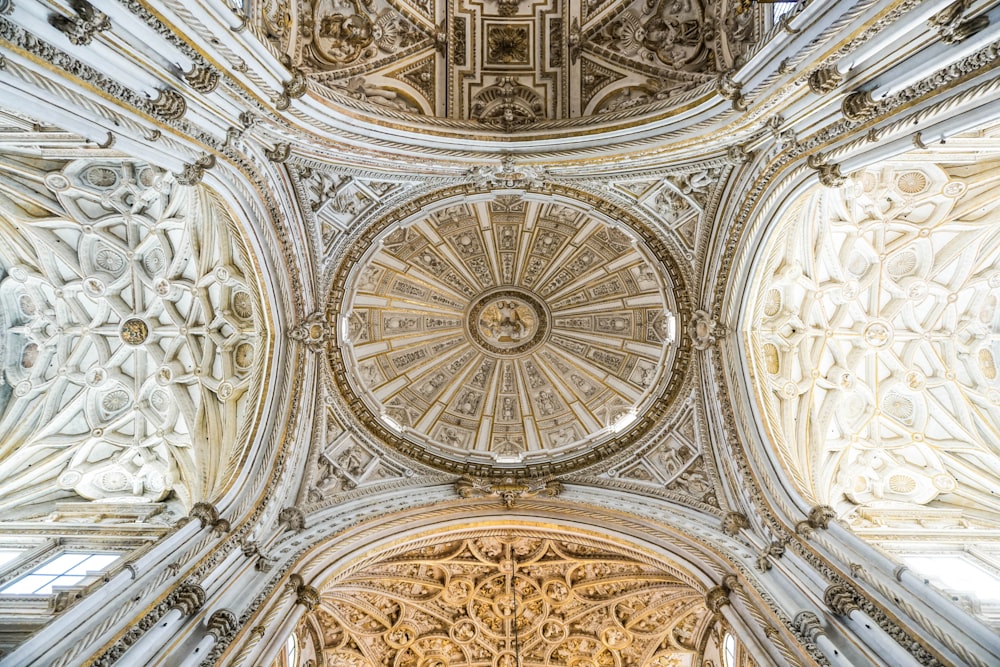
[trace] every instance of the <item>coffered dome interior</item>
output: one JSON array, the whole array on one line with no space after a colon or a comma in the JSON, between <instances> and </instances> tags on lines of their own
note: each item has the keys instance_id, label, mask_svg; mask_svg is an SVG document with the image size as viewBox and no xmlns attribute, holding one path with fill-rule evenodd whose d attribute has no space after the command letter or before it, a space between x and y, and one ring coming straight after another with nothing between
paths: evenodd
<instances>
[{"instance_id":1,"label":"coffered dome interior","mask_svg":"<svg viewBox=\"0 0 1000 667\"><path fill-rule=\"evenodd\" d=\"M333 361L352 370L344 375L348 390L361 398L370 421L430 457L494 467L524 467L585 456L627 434L633 439L663 405L676 382L678 304L669 272L636 233L622 223L568 201L540 194L486 194L435 204L380 231L363 257L346 265L346 294L338 318L338 345Z\"/></svg>"}]
</instances>

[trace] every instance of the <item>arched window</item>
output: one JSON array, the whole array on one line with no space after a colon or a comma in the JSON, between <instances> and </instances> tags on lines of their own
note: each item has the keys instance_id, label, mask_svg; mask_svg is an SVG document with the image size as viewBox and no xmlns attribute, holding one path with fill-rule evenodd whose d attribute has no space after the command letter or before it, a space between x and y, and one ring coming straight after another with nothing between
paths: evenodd
<instances>
[{"instance_id":1,"label":"arched window","mask_svg":"<svg viewBox=\"0 0 1000 667\"><path fill-rule=\"evenodd\" d=\"M723 667L736 667L736 650L737 650L735 637L732 634L728 633L724 636L723 643Z\"/></svg>"},{"instance_id":2,"label":"arched window","mask_svg":"<svg viewBox=\"0 0 1000 667\"><path fill-rule=\"evenodd\" d=\"M288 638L285 645L286 667L296 667L298 664L298 644L296 635L293 633Z\"/></svg>"}]
</instances>

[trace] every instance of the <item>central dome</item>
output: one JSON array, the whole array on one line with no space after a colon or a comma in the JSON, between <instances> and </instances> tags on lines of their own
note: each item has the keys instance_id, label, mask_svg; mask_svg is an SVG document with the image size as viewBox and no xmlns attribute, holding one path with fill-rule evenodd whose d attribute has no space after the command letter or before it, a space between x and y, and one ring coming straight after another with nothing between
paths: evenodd
<instances>
[{"instance_id":1,"label":"central dome","mask_svg":"<svg viewBox=\"0 0 1000 667\"><path fill-rule=\"evenodd\" d=\"M630 228L594 212L551 196L483 194L440 202L371 232L367 253L342 265L345 294L337 319L339 336L332 360L349 393L361 398L365 422L423 459L463 469L530 466L576 458L638 429L637 421L661 402L673 378L676 302L663 265Z\"/></svg>"}]
</instances>

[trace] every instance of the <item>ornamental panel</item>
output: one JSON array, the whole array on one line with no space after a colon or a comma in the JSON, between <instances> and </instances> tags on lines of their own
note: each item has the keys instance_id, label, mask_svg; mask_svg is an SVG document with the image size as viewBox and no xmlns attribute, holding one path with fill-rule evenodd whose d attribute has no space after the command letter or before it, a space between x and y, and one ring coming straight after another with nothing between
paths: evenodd
<instances>
[{"instance_id":1,"label":"ornamental panel","mask_svg":"<svg viewBox=\"0 0 1000 667\"><path fill-rule=\"evenodd\" d=\"M419 547L362 568L322 587L319 606L300 623L299 635L314 637L314 650L326 664L410 667L437 665L441 667L543 665L559 667L585 667L639 665L682 667L696 664L715 621L705 604L705 595L666 568L608 548L561 539L504 535L492 535Z\"/></svg>"},{"instance_id":2,"label":"ornamental panel","mask_svg":"<svg viewBox=\"0 0 1000 667\"><path fill-rule=\"evenodd\" d=\"M1000 308L1000 229L996 217L996 165L943 167L925 162L889 164L857 174L839 189L818 189L799 200L776 229L754 297L747 340L765 421L783 460L799 487L816 502L863 510L854 519L920 508L976 508L977 517L995 516L1000 506L994 495L999 482L997 426L1000 422Z\"/></svg>"},{"instance_id":3,"label":"ornamental panel","mask_svg":"<svg viewBox=\"0 0 1000 667\"><path fill-rule=\"evenodd\" d=\"M529 130L552 120L592 118L598 125L605 114L617 115L613 122L669 107L705 83L710 93L717 76L735 67L760 33L761 10L726 0L610 0L602 2L571 2L567 0L383 0L338 2L323 0L311 3L266 3L256 20L292 57L293 65L302 69L326 97L347 107L399 119L403 113L449 120L441 127L511 131ZM289 30L293 19L299 30Z\"/></svg>"}]
</instances>

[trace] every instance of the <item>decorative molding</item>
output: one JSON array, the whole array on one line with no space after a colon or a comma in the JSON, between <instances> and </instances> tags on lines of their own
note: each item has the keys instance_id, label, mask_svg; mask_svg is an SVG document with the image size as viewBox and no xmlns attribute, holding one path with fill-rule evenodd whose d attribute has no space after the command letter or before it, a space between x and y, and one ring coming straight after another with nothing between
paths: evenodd
<instances>
[{"instance_id":1,"label":"decorative molding","mask_svg":"<svg viewBox=\"0 0 1000 667\"><path fill-rule=\"evenodd\" d=\"M49 16L49 23L65 35L73 45L82 46L90 44L96 34L112 29L111 23L107 16L85 0L71 0L70 7L76 16L68 16L60 14L53 14ZM11 1L5 11L0 11L0 15L10 13L14 6Z\"/></svg>"},{"instance_id":2,"label":"decorative molding","mask_svg":"<svg viewBox=\"0 0 1000 667\"><path fill-rule=\"evenodd\" d=\"M313 586L302 584L297 587L295 592L296 596L296 603L304 605L309 611L314 610L319 604L321 599L319 591Z\"/></svg>"},{"instance_id":3,"label":"decorative molding","mask_svg":"<svg viewBox=\"0 0 1000 667\"><path fill-rule=\"evenodd\" d=\"M512 477L499 481L463 476L455 482L456 493L464 498L483 497L499 497L507 509L513 508L518 500L540 496L545 497L556 497L562 492L562 484L557 480L537 480L521 481Z\"/></svg>"},{"instance_id":4,"label":"decorative molding","mask_svg":"<svg viewBox=\"0 0 1000 667\"><path fill-rule=\"evenodd\" d=\"M216 163L216 157L211 154L204 154L193 163L186 164L180 174L174 175L179 184L187 186L194 186L201 182L205 170L214 167Z\"/></svg>"},{"instance_id":5,"label":"decorative molding","mask_svg":"<svg viewBox=\"0 0 1000 667\"><path fill-rule=\"evenodd\" d=\"M545 168L540 167L516 165L513 156L503 156L499 165L474 167L467 172L468 176L479 189L523 189L543 187L544 184L550 177Z\"/></svg>"},{"instance_id":6,"label":"decorative molding","mask_svg":"<svg viewBox=\"0 0 1000 667\"><path fill-rule=\"evenodd\" d=\"M153 113L159 117L166 120L176 120L182 118L186 112L187 108L187 102L183 95L177 91L170 89L160 89L157 97L149 102L149 106Z\"/></svg>"},{"instance_id":7,"label":"decorative molding","mask_svg":"<svg viewBox=\"0 0 1000 667\"><path fill-rule=\"evenodd\" d=\"M855 600L855 591L850 587L845 584L833 584L826 588L824 592L824 603L835 613L842 616L849 616L854 611L862 610Z\"/></svg>"},{"instance_id":8,"label":"decorative molding","mask_svg":"<svg viewBox=\"0 0 1000 667\"><path fill-rule=\"evenodd\" d=\"M716 344L718 338L724 336L726 332L724 328L720 327L717 321L711 317L708 311L699 309L694 312L690 324L690 335L692 342L692 347L697 350L703 351L709 349Z\"/></svg>"},{"instance_id":9,"label":"decorative molding","mask_svg":"<svg viewBox=\"0 0 1000 667\"><path fill-rule=\"evenodd\" d=\"M292 99L296 99L305 95L308 90L308 81L303 70L296 68L292 68L292 77L288 80L282 83L282 93L276 101L275 106L277 109L282 111L288 109Z\"/></svg>"},{"instance_id":10,"label":"decorative molding","mask_svg":"<svg viewBox=\"0 0 1000 667\"><path fill-rule=\"evenodd\" d=\"M749 104L742 94L741 84L734 81L731 72L724 72L717 77L716 84L716 90L718 94L731 102L734 111L744 111L748 108Z\"/></svg>"},{"instance_id":11,"label":"decorative molding","mask_svg":"<svg viewBox=\"0 0 1000 667\"><path fill-rule=\"evenodd\" d=\"M278 515L279 524L283 524L287 530L294 532L300 532L305 529L305 517L301 509L293 506L281 509Z\"/></svg>"},{"instance_id":12,"label":"decorative molding","mask_svg":"<svg viewBox=\"0 0 1000 667\"><path fill-rule=\"evenodd\" d=\"M182 583L172 592L172 602L170 606L171 609L176 608L185 616L189 616L193 614L201 608L206 600L207 594L205 590L199 585L191 583Z\"/></svg>"},{"instance_id":13,"label":"decorative molding","mask_svg":"<svg viewBox=\"0 0 1000 667\"><path fill-rule=\"evenodd\" d=\"M726 585L720 585L707 590L705 597L705 602L708 609L715 614L720 614L723 607L731 604L729 597L731 591Z\"/></svg>"},{"instance_id":14,"label":"decorative molding","mask_svg":"<svg viewBox=\"0 0 1000 667\"><path fill-rule=\"evenodd\" d=\"M184 80L196 91L203 94L208 94L216 90L220 81L220 75L217 70L195 65L190 71L183 73Z\"/></svg>"},{"instance_id":15,"label":"decorative molding","mask_svg":"<svg viewBox=\"0 0 1000 667\"><path fill-rule=\"evenodd\" d=\"M792 621L800 633L814 642L819 635L826 635L822 622L813 611L803 611L798 612Z\"/></svg>"},{"instance_id":16,"label":"decorative molding","mask_svg":"<svg viewBox=\"0 0 1000 667\"><path fill-rule=\"evenodd\" d=\"M836 89L843 80L844 76L839 70L836 65L829 65L815 70L808 76L808 84L811 91L817 94L824 94L829 93Z\"/></svg>"},{"instance_id":17,"label":"decorative molding","mask_svg":"<svg viewBox=\"0 0 1000 667\"><path fill-rule=\"evenodd\" d=\"M837 188L843 185L846 181L846 177L840 173L840 164L821 164L816 168L819 176L819 180L822 185L829 188Z\"/></svg>"},{"instance_id":18,"label":"decorative molding","mask_svg":"<svg viewBox=\"0 0 1000 667\"><path fill-rule=\"evenodd\" d=\"M227 609L221 609L212 613L206 622L208 634L213 636L217 642L226 639L231 639L235 634L239 627L239 622L237 616L231 611Z\"/></svg>"},{"instance_id":19,"label":"decorative molding","mask_svg":"<svg viewBox=\"0 0 1000 667\"><path fill-rule=\"evenodd\" d=\"M213 504L202 501L194 504L189 513L189 518L196 519L200 522L202 528L214 526L220 518L218 510Z\"/></svg>"},{"instance_id":20,"label":"decorative molding","mask_svg":"<svg viewBox=\"0 0 1000 667\"><path fill-rule=\"evenodd\" d=\"M269 161L276 163L284 163L291 156L291 145L286 142L282 142L275 145L273 149L265 149L265 155Z\"/></svg>"},{"instance_id":21,"label":"decorative molding","mask_svg":"<svg viewBox=\"0 0 1000 667\"><path fill-rule=\"evenodd\" d=\"M738 512L729 512L722 518L721 528L724 534L731 536L737 536L742 529L750 528L750 522L745 514Z\"/></svg>"},{"instance_id":22,"label":"decorative molding","mask_svg":"<svg viewBox=\"0 0 1000 667\"><path fill-rule=\"evenodd\" d=\"M772 541L759 555L755 563L758 570L762 572L766 572L772 569L771 558L779 558L785 554L785 542L781 541Z\"/></svg>"},{"instance_id":23,"label":"decorative molding","mask_svg":"<svg viewBox=\"0 0 1000 667\"><path fill-rule=\"evenodd\" d=\"M288 330L288 337L292 340L303 343L310 351L316 353L324 351L328 343L334 340L336 335L333 326L328 322L326 314L322 311L316 311Z\"/></svg>"},{"instance_id":24,"label":"decorative molding","mask_svg":"<svg viewBox=\"0 0 1000 667\"><path fill-rule=\"evenodd\" d=\"M966 18L966 13L972 4L972 0L957 0L927 21L927 25L936 31L943 42L950 44L956 44L980 32L990 24L989 16L982 15L971 18Z\"/></svg>"},{"instance_id":25,"label":"decorative molding","mask_svg":"<svg viewBox=\"0 0 1000 667\"><path fill-rule=\"evenodd\" d=\"M869 91L856 91L847 95L843 100L841 106L842 113L848 120L855 121L859 121L865 119L878 107L878 103L874 99Z\"/></svg>"}]
</instances>

